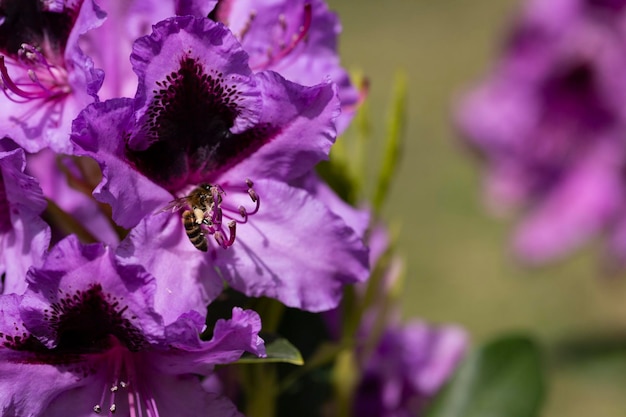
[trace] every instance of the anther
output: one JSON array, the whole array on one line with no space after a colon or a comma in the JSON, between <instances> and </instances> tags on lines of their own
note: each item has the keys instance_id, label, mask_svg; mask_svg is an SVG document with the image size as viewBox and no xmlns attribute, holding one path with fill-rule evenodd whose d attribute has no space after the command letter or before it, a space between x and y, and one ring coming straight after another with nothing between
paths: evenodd
<instances>
[{"instance_id":1,"label":"anther","mask_svg":"<svg viewBox=\"0 0 626 417\"><path fill-rule=\"evenodd\" d=\"M257 202L259 198L257 193L251 188L247 190L247 191L252 201L256 203Z\"/></svg>"},{"instance_id":2,"label":"anther","mask_svg":"<svg viewBox=\"0 0 626 417\"><path fill-rule=\"evenodd\" d=\"M35 73L32 69L28 69L30 70L27 70L28 77L34 82L39 83L39 81Z\"/></svg>"},{"instance_id":3,"label":"anther","mask_svg":"<svg viewBox=\"0 0 626 417\"><path fill-rule=\"evenodd\" d=\"M109 409L109 410L111 413L115 413L116 409L116 405L114 404L112 404Z\"/></svg>"},{"instance_id":4,"label":"anther","mask_svg":"<svg viewBox=\"0 0 626 417\"><path fill-rule=\"evenodd\" d=\"M253 22L256 17L256 12L257 11L253 10L249 13L248 19L239 34L239 40L242 41L250 29L251 26ZM228 26L228 24L225 25Z\"/></svg>"},{"instance_id":5,"label":"anther","mask_svg":"<svg viewBox=\"0 0 626 417\"><path fill-rule=\"evenodd\" d=\"M231 246L234 244L236 237L236 222L234 221L230 221L228 224L229 231L230 237L229 235L229 240L227 246Z\"/></svg>"},{"instance_id":6,"label":"anther","mask_svg":"<svg viewBox=\"0 0 626 417\"><path fill-rule=\"evenodd\" d=\"M116 385L115 385L111 387L110 390L111 392L115 392L119 390L117 389L120 388Z\"/></svg>"},{"instance_id":7,"label":"anther","mask_svg":"<svg viewBox=\"0 0 626 417\"><path fill-rule=\"evenodd\" d=\"M102 410L100 405L96 405L93 407L93 411L98 414L100 414Z\"/></svg>"},{"instance_id":8,"label":"anther","mask_svg":"<svg viewBox=\"0 0 626 417\"><path fill-rule=\"evenodd\" d=\"M214 234L214 238L216 242L217 242L219 246L224 247L225 239L222 233L223 232L217 231Z\"/></svg>"},{"instance_id":9,"label":"anther","mask_svg":"<svg viewBox=\"0 0 626 417\"><path fill-rule=\"evenodd\" d=\"M247 186L250 188L252 188L254 184L253 181L247 178L245 181Z\"/></svg>"}]
</instances>

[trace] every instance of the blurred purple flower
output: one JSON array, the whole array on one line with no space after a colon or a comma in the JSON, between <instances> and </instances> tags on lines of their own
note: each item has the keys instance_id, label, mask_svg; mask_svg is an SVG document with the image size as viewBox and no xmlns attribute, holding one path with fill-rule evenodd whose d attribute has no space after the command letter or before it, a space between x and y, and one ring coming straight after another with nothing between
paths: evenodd
<instances>
[{"instance_id":1,"label":"blurred purple flower","mask_svg":"<svg viewBox=\"0 0 626 417\"><path fill-rule=\"evenodd\" d=\"M413 321L404 325L391 324L386 328L372 354L368 356L362 355L365 348L361 350L360 362L362 377L355 394L353 410L353 415L361 417L413 417L421 415L428 402L441 388L452 375L464 354L467 342L467 335L461 328L454 326L433 327L421 321ZM360 346L368 346L363 339Z\"/></svg>"},{"instance_id":2,"label":"blurred purple flower","mask_svg":"<svg viewBox=\"0 0 626 417\"><path fill-rule=\"evenodd\" d=\"M626 109L626 52L626 2L603 0L534 0L527 3L523 13L515 24L502 55L489 78L464 98L459 107L458 124L471 144L486 157L487 185L490 202L498 208L521 206L528 210L516 233L515 250L528 262L543 262L566 254L615 222L624 212L624 181ZM626 255L626 244L617 250Z\"/></svg>"},{"instance_id":3,"label":"blurred purple flower","mask_svg":"<svg viewBox=\"0 0 626 417\"><path fill-rule=\"evenodd\" d=\"M26 163L24 151L11 140L5 138L0 140L0 274L5 276L0 283L0 294L17 293L22 294L26 287L26 272L32 266L39 266L50 241L50 229L40 216L46 207L46 202L38 183L35 179L24 173Z\"/></svg>"},{"instance_id":4,"label":"blurred purple flower","mask_svg":"<svg viewBox=\"0 0 626 417\"><path fill-rule=\"evenodd\" d=\"M120 249L121 254L158 275L175 297L196 298L200 307L221 292L223 279L246 295L276 297L288 305L315 311L331 308L339 302L342 285L366 279L367 273L367 252L359 236L319 200L305 190L287 184L311 172L315 164L326 157L335 137L334 119L339 111L335 90L331 83L306 88L287 81L274 72L252 73L247 64L247 55L226 28L207 19L184 17L166 20L156 25L153 34L137 41L131 59L140 79L136 100L111 100L88 107L76 120L72 139L77 146L76 152L93 157L102 165L103 180L93 193L97 199L112 206L114 220L125 228L135 227ZM186 236L179 214L159 213L173 198L186 196L202 183L212 202L202 218L202 232L208 240L208 256L195 248ZM188 277L181 286L181 276Z\"/></svg>"},{"instance_id":5,"label":"blurred purple flower","mask_svg":"<svg viewBox=\"0 0 626 417\"><path fill-rule=\"evenodd\" d=\"M95 70L92 62L81 50L78 45L79 36L101 23L103 15L97 6L90 0L66 1L13 0L3 2L0 8L0 87L2 91L0 102L2 109L0 116L0 131L14 140L28 152L34 152L49 146L57 152L69 151L69 134L72 121L84 106L93 101L102 82L103 74L101 70Z\"/></svg>"},{"instance_id":6,"label":"blurred purple flower","mask_svg":"<svg viewBox=\"0 0 626 417\"><path fill-rule=\"evenodd\" d=\"M234 308L232 320L218 320L211 341L201 341L199 335L204 324L204 318L193 312L182 315L168 324L153 306L153 298L157 289L154 278L139 267L120 266L111 251L99 244L84 246L71 236L54 247L42 267L29 271L29 286L24 296L6 295L0 297L0 409L5 416L84 416L103 413L136 416L158 416L239 415L231 403L203 390L198 375L209 375L214 365L235 361L244 351L264 355L263 341L257 336L261 326L258 314Z\"/></svg>"}]
</instances>

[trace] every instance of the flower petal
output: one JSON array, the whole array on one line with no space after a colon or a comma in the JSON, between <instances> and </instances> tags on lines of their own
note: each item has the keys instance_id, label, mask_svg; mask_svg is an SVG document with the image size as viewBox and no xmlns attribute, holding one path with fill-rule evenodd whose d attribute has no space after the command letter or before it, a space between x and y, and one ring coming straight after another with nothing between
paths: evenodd
<instances>
[{"instance_id":1,"label":"flower petal","mask_svg":"<svg viewBox=\"0 0 626 417\"><path fill-rule=\"evenodd\" d=\"M138 224L121 244L117 251L119 262L126 265L140 265L153 275L158 281L154 302L154 307L163 317L165 324L169 324L188 311L193 310L205 314L207 303L217 297L223 288L222 279L216 279L211 272L213 268L203 252L198 251L189 241L185 233L178 214L162 213L147 217Z\"/></svg>"},{"instance_id":2,"label":"flower petal","mask_svg":"<svg viewBox=\"0 0 626 417\"><path fill-rule=\"evenodd\" d=\"M163 206L173 198L167 191L152 182L129 165L125 157L123 136L129 131L133 122L133 114L132 99L118 99L94 104L86 108L75 120L71 139L74 144L76 154L89 156L97 160L102 169L103 179L94 191L94 197L100 201L111 205L113 218L115 222L123 227L130 228L134 226L145 216L153 213Z\"/></svg>"},{"instance_id":3,"label":"flower petal","mask_svg":"<svg viewBox=\"0 0 626 417\"><path fill-rule=\"evenodd\" d=\"M161 357L160 359L154 359L155 366L161 373L170 374L199 373L207 376L215 364L227 364L238 360L245 351L260 356L265 356L265 348L264 341L257 335L261 329L261 320L258 314L251 310L245 310L235 307L232 313L232 318L228 320L221 319L216 322L211 340L204 342L199 340L197 332L193 337L194 326L185 315L168 327L167 332L170 337L170 344L174 349L153 355ZM176 339L180 335L184 335L184 340Z\"/></svg>"},{"instance_id":4,"label":"flower petal","mask_svg":"<svg viewBox=\"0 0 626 417\"><path fill-rule=\"evenodd\" d=\"M243 160L222 176L237 180L245 178L257 179L262 178L271 178L285 180L295 179L309 172L319 162L328 158L329 151L336 138L335 120L339 113L339 101L336 95L336 86L330 82L310 87L304 87L286 80L277 73L267 71L256 75L257 85L261 92L263 101L263 108L259 123L277 128L272 138L249 158Z\"/></svg>"},{"instance_id":5,"label":"flower petal","mask_svg":"<svg viewBox=\"0 0 626 417\"><path fill-rule=\"evenodd\" d=\"M608 154L608 158L601 158L584 162L555 188L518 227L514 243L515 251L527 261L533 263L541 263L564 255L603 229L615 216L624 197L619 174L611 162L612 156Z\"/></svg>"},{"instance_id":6,"label":"flower petal","mask_svg":"<svg viewBox=\"0 0 626 417\"><path fill-rule=\"evenodd\" d=\"M343 285L364 281L368 276L368 252L360 237L337 216L329 211L325 205L305 191L276 181L265 180L255 183L255 188L261 199L261 207L258 213L250 217L249 223L237 227L237 238L233 246L226 250L216 249L216 263L220 268L221 275L236 289L250 296L266 296L278 299L287 305L311 311L323 311L335 307L340 300Z\"/></svg>"},{"instance_id":7,"label":"flower petal","mask_svg":"<svg viewBox=\"0 0 626 417\"><path fill-rule=\"evenodd\" d=\"M39 266L48 247L50 240L50 227L42 220L41 215L47 205L37 181L24 173L25 163L24 151L8 139L1 139L0 144L0 181L2 181L0 195L3 208L0 223L0 273L6 274L3 293L23 293L26 287L26 272L32 266Z\"/></svg>"},{"instance_id":8,"label":"flower petal","mask_svg":"<svg viewBox=\"0 0 626 417\"><path fill-rule=\"evenodd\" d=\"M21 306L21 315L30 332L49 348L59 347L76 349L86 347L73 345L83 343L94 344L98 342L108 343L109 331L130 348L136 348L147 342L159 341L163 336L162 319L152 308L156 284L153 277L137 266L116 266L110 249L98 244L82 245L73 234L59 243L51 250L42 267L31 269L28 274L29 286ZM91 328L99 319L98 328ZM94 340L83 340L90 337Z\"/></svg>"}]
</instances>

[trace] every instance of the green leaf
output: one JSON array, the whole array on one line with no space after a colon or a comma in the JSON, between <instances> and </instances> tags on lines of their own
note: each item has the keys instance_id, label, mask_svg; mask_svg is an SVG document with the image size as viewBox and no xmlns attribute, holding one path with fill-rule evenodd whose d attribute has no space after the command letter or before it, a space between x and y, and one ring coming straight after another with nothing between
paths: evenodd
<instances>
[{"instance_id":1,"label":"green leaf","mask_svg":"<svg viewBox=\"0 0 626 417\"><path fill-rule=\"evenodd\" d=\"M427 412L426 417L537 417L545 396L544 377L542 367L541 353L537 345L529 338L522 336L512 336L492 341L468 356L451 382L435 400L432 407Z\"/></svg>"},{"instance_id":2,"label":"green leaf","mask_svg":"<svg viewBox=\"0 0 626 417\"><path fill-rule=\"evenodd\" d=\"M267 342L267 336L263 335L266 342L266 352L267 356L263 359L252 354L246 353L237 361L234 363L245 364L278 363L288 363L296 365L303 365L304 361L300 352L296 347L287 340L283 338L277 337Z\"/></svg>"},{"instance_id":3,"label":"green leaf","mask_svg":"<svg viewBox=\"0 0 626 417\"><path fill-rule=\"evenodd\" d=\"M375 212L379 213L388 194L391 183L396 172L401 154L403 143L406 118L407 85L405 73L399 72L396 77L390 115L389 113L384 154L381 169L379 174L373 199L373 207Z\"/></svg>"}]
</instances>

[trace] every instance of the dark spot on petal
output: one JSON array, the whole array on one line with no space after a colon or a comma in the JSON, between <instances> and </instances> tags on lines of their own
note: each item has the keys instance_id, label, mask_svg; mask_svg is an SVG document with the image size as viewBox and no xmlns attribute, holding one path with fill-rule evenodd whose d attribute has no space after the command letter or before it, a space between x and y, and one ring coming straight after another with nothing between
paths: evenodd
<instances>
[{"instance_id":1,"label":"dark spot on petal","mask_svg":"<svg viewBox=\"0 0 626 417\"><path fill-rule=\"evenodd\" d=\"M242 159L248 156L269 140L276 130L269 126L257 126L240 134L230 133L236 118L240 112L241 100L236 84L226 80L222 73L215 71L206 71L201 63L191 58L186 58L181 61L179 70L168 75L163 81L157 82L154 99L147 109L142 128L150 145L145 149L133 149L127 144L127 156L137 169L155 182L172 191L177 190L183 186L210 180L212 176L227 169Z\"/></svg>"},{"instance_id":2,"label":"dark spot on petal","mask_svg":"<svg viewBox=\"0 0 626 417\"><path fill-rule=\"evenodd\" d=\"M101 351L107 348L110 340L110 336L114 336L131 351L140 350L146 342L140 330L133 325L124 315L127 307L122 307L116 299L103 291L99 284L91 286L88 290L76 292L72 294L68 293L56 303L52 304L50 311L44 313L44 318L55 331L59 342L54 350L60 353L81 353Z\"/></svg>"}]
</instances>

